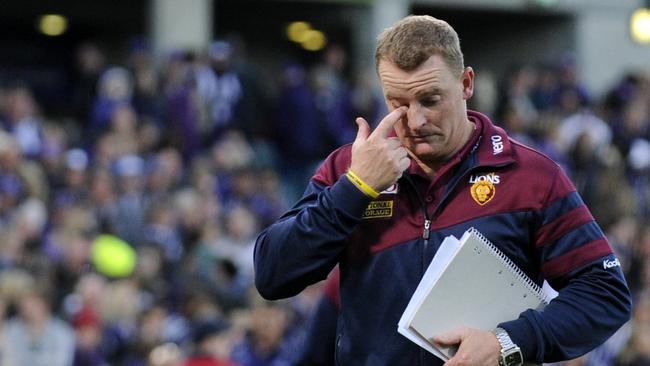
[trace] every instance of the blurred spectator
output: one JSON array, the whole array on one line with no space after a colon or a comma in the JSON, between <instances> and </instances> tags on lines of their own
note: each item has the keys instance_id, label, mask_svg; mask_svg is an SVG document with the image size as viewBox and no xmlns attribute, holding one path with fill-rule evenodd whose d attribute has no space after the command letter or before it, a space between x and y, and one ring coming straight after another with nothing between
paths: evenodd
<instances>
[{"instance_id":1,"label":"blurred spectator","mask_svg":"<svg viewBox=\"0 0 650 366\"><path fill-rule=\"evenodd\" d=\"M192 356L186 360L183 366L238 366L229 360L232 346L232 340L228 332L230 326L224 320L213 320L204 322L196 326L193 336L193 342L195 349Z\"/></svg>"},{"instance_id":2,"label":"blurred spectator","mask_svg":"<svg viewBox=\"0 0 650 366\"><path fill-rule=\"evenodd\" d=\"M148 244L139 247L137 251L137 262L134 276L143 297L143 301L152 304L164 304L167 306L173 306L173 295L172 288L174 272L166 265L163 250L160 246Z\"/></svg>"},{"instance_id":3,"label":"blurred spectator","mask_svg":"<svg viewBox=\"0 0 650 366\"><path fill-rule=\"evenodd\" d=\"M120 280L109 283L106 287L99 305L99 309L100 315L104 322L105 330L102 339L102 347L107 357L109 364L122 364L131 359L135 358L132 347L136 344L136 340L138 336L138 316L142 309L138 296L139 290L135 282L130 280Z\"/></svg>"},{"instance_id":4,"label":"blurred spectator","mask_svg":"<svg viewBox=\"0 0 650 366\"><path fill-rule=\"evenodd\" d=\"M158 150L154 155L149 157L147 164L148 177L147 188L154 201L162 201L171 199L172 195L181 187L184 177L182 158L177 149L169 148L164 148Z\"/></svg>"},{"instance_id":5,"label":"blurred spectator","mask_svg":"<svg viewBox=\"0 0 650 366\"><path fill-rule=\"evenodd\" d=\"M499 120L504 120L508 114L517 116L519 123L528 129L537 120L538 112L532 100L533 89L536 84L536 70L529 65L519 65L514 67L507 74L508 76L502 91L500 99L498 102L496 114Z\"/></svg>"},{"instance_id":6,"label":"blurred spectator","mask_svg":"<svg viewBox=\"0 0 650 366\"><path fill-rule=\"evenodd\" d=\"M226 130L232 128L236 128L239 122L239 105L243 94L241 82L238 75L232 68L232 47L227 41L219 40L211 44L208 51L208 66L197 69L196 79L198 95L206 109L207 122L202 132L203 146L208 146Z\"/></svg>"},{"instance_id":7,"label":"blurred spectator","mask_svg":"<svg viewBox=\"0 0 650 366\"><path fill-rule=\"evenodd\" d=\"M646 139L650 138L650 106L645 98L639 97L635 97L627 102L622 108L620 115L615 116L611 123L614 136L614 143L624 156L628 156L634 140L639 139Z\"/></svg>"},{"instance_id":8,"label":"blurred spectator","mask_svg":"<svg viewBox=\"0 0 650 366\"><path fill-rule=\"evenodd\" d=\"M201 238L202 232L205 228L211 228L215 226L212 220L215 214L217 204L214 193L201 195L197 189L184 188L178 191L174 197L174 206L178 213L179 227L179 231L187 254L192 252ZM206 176L206 179L211 179L211 176Z\"/></svg>"},{"instance_id":9,"label":"blurred spectator","mask_svg":"<svg viewBox=\"0 0 650 366\"><path fill-rule=\"evenodd\" d=\"M170 342L157 346L149 352L148 356L146 360L147 361L146 366L180 366L182 359L182 351L178 345Z\"/></svg>"},{"instance_id":10,"label":"blurred spectator","mask_svg":"<svg viewBox=\"0 0 650 366\"><path fill-rule=\"evenodd\" d=\"M560 108L564 109L566 108L565 99L570 97L572 104L583 105L591 104L591 98L586 88L580 80L576 56L573 52L567 50L560 58L558 62L558 66L559 100Z\"/></svg>"},{"instance_id":11,"label":"blurred spectator","mask_svg":"<svg viewBox=\"0 0 650 366\"><path fill-rule=\"evenodd\" d=\"M105 55L96 43L87 42L80 45L77 49L75 56L73 88L73 99L76 119L80 122L81 132L87 135L89 125L92 118L91 113L94 101L97 95L98 81L105 68Z\"/></svg>"},{"instance_id":12,"label":"blurred spectator","mask_svg":"<svg viewBox=\"0 0 650 366\"><path fill-rule=\"evenodd\" d=\"M0 131L0 193L0 217L2 216L3 210L14 206L14 205L27 197L32 197L47 201L49 190L47 178L40 164L23 156L22 152L17 140L4 131Z\"/></svg>"},{"instance_id":13,"label":"blurred spectator","mask_svg":"<svg viewBox=\"0 0 650 366\"><path fill-rule=\"evenodd\" d=\"M560 149L565 152L575 148L578 143L578 139L583 135L587 136L593 149L601 151L609 145L612 139L612 132L608 124L598 117L594 112L587 108L583 108L575 113L568 116L560 122L557 138L557 143Z\"/></svg>"},{"instance_id":14,"label":"blurred spectator","mask_svg":"<svg viewBox=\"0 0 650 366\"><path fill-rule=\"evenodd\" d=\"M181 260L184 252L183 244L181 241L181 237L176 225L177 221L176 214L171 205L167 202L158 200L149 209L147 223L144 227L143 242L148 244L160 248L163 255L163 264L170 264L164 269L172 270L177 263Z\"/></svg>"},{"instance_id":15,"label":"blurred spectator","mask_svg":"<svg viewBox=\"0 0 650 366\"><path fill-rule=\"evenodd\" d=\"M47 271L49 264L44 256L42 249L41 242L48 216L44 204L40 201L36 199L27 199L16 206L9 217L6 227L0 228L0 235L3 239L0 245L3 249L0 255L0 268L29 268L34 275L47 275Z\"/></svg>"},{"instance_id":16,"label":"blurred spectator","mask_svg":"<svg viewBox=\"0 0 650 366\"><path fill-rule=\"evenodd\" d=\"M138 320L138 325L135 337L129 344L130 348L124 364L127 365L148 365L148 360L151 361L152 351L153 353L157 347L179 341L179 332L185 332L184 324L175 324L173 314L170 314L164 306L152 305L144 310Z\"/></svg>"},{"instance_id":17,"label":"blurred spectator","mask_svg":"<svg viewBox=\"0 0 650 366\"><path fill-rule=\"evenodd\" d=\"M292 202L300 196L304 187L305 179L312 174L316 163L321 159L323 154L326 126L319 114L316 104L316 95L312 92L307 83L304 66L290 62L283 70L281 92L276 107L275 119L277 148L280 154L278 163L285 185L286 194Z\"/></svg>"},{"instance_id":18,"label":"blurred spectator","mask_svg":"<svg viewBox=\"0 0 650 366\"><path fill-rule=\"evenodd\" d=\"M117 215L116 197L117 197L116 185L111 174L107 171L102 169L97 169L90 178L89 188L90 200L93 202L92 213L95 218L100 229L104 232L112 232L112 221Z\"/></svg>"},{"instance_id":19,"label":"blurred spectator","mask_svg":"<svg viewBox=\"0 0 650 366\"><path fill-rule=\"evenodd\" d=\"M220 308L223 312L228 313L235 309L246 305L250 282L250 278L246 276L243 272L231 259L218 257L210 247L204 246L199 246L194 257L196 268L193 269L193 283L218 303Z\"/></svg>"},{"instance_id":20,"label":"blurred spectator","mask_svg":"<svg viewBox=\"0 0 650 366\"><path fill-rule=\"evenodd\" d=\"M542 112L551 112L558 106L559 76L556 68L551 65L541 65L538 69L537 83L533 87L531 95L531 99L536 109Z\"/></svg>"},{"instance_id":21,"label":"blurred spectator","mask_svg":"<svg viewBox=\"0 0 650 366\"><path fill-rule=\"evenodd\" d=\"M133 82L132 77L128 71L121 67L112 67L103 72L98 82L98 93L93 105L92 116L89 133L92 141L96 140L99 136L109 130L114 113L117 107L123 105L131 105L133 93Z\"/></svg>"},{"instance_id":22,"label":"blurred spectator","mask_svg":"<svg viewBox=\"0 0 650 366\"><path fill-rule=\"evenodd\" d=\"M215 179L213 188L218 196L220 202L227 202L234 194L235 175L237 171L251 166L253 161L254 154L250 145L245 139L242 133L234 130L225 133L219 141L212 147L211 152L212 165L211 169Z\"/></svg>"},{"instance_id":23,"label":"blurred spectator","mask_svg":"<svg viewBox=\"0 0 650 366\"><path fill-rule=\"evenodd\" d=\"M231 261L248 281L250 284L253 277L253 259L254 239L259 229L256 217L253 214L247 207L238 205L228 210L226 213L224 229L224 235L216 240L215 242L210 244L215 257Z\"/></svg>"},{"instance_id":24,"label":"blurred spectator","mask_svg":"<svg viewBox=\"0 0 650 366\"><path fill-rule=\"evenodd\" d=\"M80 227L94 224L91 222L84 222L84 216L92 221L92 218L88 217L89 213L87 209L76 208L68 211L63 221L68 221L51 232L45 242L47 246L46 250L52 262L52 274L54 287L52 296L57 306L67 295L71 294L78 282L90 269L90 256L91 244L89 236L89 232L84 233L87 229ZM78 229L74 226L80 225Z\"/></svg>"},{"instance_id":25,"label":"blurred spectator","mask_svg":"<svg viewBox=\"0 0 650 366\"><path fill-rule=\"evenodd\" d=\"M291 335L288 331L291 319L290 314L284 303L280 302L269 302L259 299L252 309L250 328L244 339L234 347L232 354L232 360L244 366L280 366L291 365L297 356L294 351L296 346L293 342Z\"/></svg>"},{"instance_id":26,"label":"blurred spectator","mask_svg":"<svg viewBox=\"0 0 650 366\"><path fill-rule=\"evenodd\" d=\"M346 105L351 97L349 84L344 74L347 63L347 52L341 44L331 44L324 51L321 63L315 66L310 72L311 86L315 94L316 108L318 112L318 122L321 127L321 137L316 146L320 149L319 153L328 152L342 144L351 142L350 137L356 136L356 128L354 120L350 121L346 109Z\"/></svg>"},{"instance_id":27,"label":"blurred spectator","mask_svg":"<svg viewBox=\"0 0 650 366\"><path fill-rule=\"evenodd\" d=\"M158 73L154 67L154 59L149 45L146 39L140 38L134 38L129 42L127 60L128 68L133 76L133 106L139 117L149 122L159 125L162 121L163 105L163 101L160 88L160 82Z\"/></svg>"},{"instance_id":28,"label":"blurred spectator","mask_svg":"<svg viewBox=\"0 0 650 366\"><path fill-rule=\"evenodd\" d=\"M317 92L322 92L322 96L333 98L337 98L345 94L346 89L348 88L344 73L347 62L347 52L343 46L337 43L328 45L323 54L321 63L315 66L314 70L312 70ZM333 100L322 102L326 103L333 102Z\"/></svg>"},{"instance_id":29,"label":"blurred spectator","mask_svg":"<svg viewBox=\"0 0 650 366\"><path fill-rule=\"evenodd\" d=\"M232 47L231 65L234 72L238 75L242 89L242 96L238 110L238 124L237 129L241 130L256 150L259 144L265 145L272 134L273 127L270 122L271 96L277 93L273 88L265 69L261 64L248 55L247 41L237 33L229 33L224 38Z\"/></svg>"},{"instance_id":30,"label":"blurred spectator","mask_svg":"<svg viewBox=\"0 0 650 366\"><path fill-rule=\"evenodd\" d=\"M19 145L24 156L30 158L35 158L40 157L43 147L43 123L38 115L38 107L30 90L25 85L17 85L7 90L7 125L3 127L14 136Z\"/></svg>"},{"instance_id":31,"label":"blurred spectator","mask_svg":"<svg viewBox=\"0 0 650 366\"><path fill-rule=\"evenodd\" d=\"M274 218L280 217L283 212L287 209L287 201L285 197L282 193L282 189L283 183L275 169L267 168L258 173L257 186L257 193L249 203L253 211L259 218L259 226L264 227L273 222Z\"/></svg>"},{"instance_id":32,"label":"blurred spectator","mask_svg":"<svg viewBox=\"0 0 650 366\"><path fill-rule=\"evenodd\" d=\"M118 156L122 156L132 154L137 154L139 151L139 144L137 132L139 123L134 108L127 104L122 104L114 107L110 119L110 124L106 133L107 135L111 136L113 146Z\"/></svg>"},{"instance_id":33,"label":"blurred spectator","mask_svg":"<svg viewBox=\"0 0 650 366\"><path fill-rule=\"evenodd\" d=\"M170 55L165 66L165 77L163 81L165 118L163 124L168 129L167 138L171 146L179 151L186 161L192 158L198 153L201 143L200 117L199 102L191 81L191 56L178 51Z\"/></svg>"},{"instance_id":34,"label":"blurred spectator","mask_svg":"<svg viewBox=\"0 0 650 366\"><path fill-rule=\"evenodd\" d=\"M118 159L115 163L115 171L118 181L118 194L114 214L110 219L111 227L115 234L126 241L131 245L135 247L143 243L143 234L142 230L145 220L145 215L149 207L150 203L145 194L145 168L143 159L136 155L127 155Z\"/></svg>"},{"instance_id":35,"label":"blurred spectator","mask_svg":"<svg viewBox=\"0 0 650 366\"><path fill-rule=\"evenodd\" d=\"M50 298L43 289L32 288L19 295L16 305L18 312L16 316L7 321L2 330L2 337L5 341L2 356L2 365L67 366L72 365L75 345L75 336L70 326L65 322L52 314L48 302Z\"/></svg>"},{"instance_id":36,"label":"blurred spectator","mask_svg":"<svg viewBox=\"0 0 650 366\"><path fill-rule=\"evenodd\" d=\"M63 170L64 156L63 156L68 149L74 146L70 143L73 139L81 136L75 132L69 132L73 129L66 129L59 121L46 122L43 128L43 150L39 160L41 164L42 168L46 175L51 189L58 189L61 185L61 171Z\"/></svg>"},{"instance_id":37,"label":"blurred spectator","mask_svg":"<svg viewBox=\"0 0 650 366\"><path fill-rule=\"evenodd\" d=\"M87 203L89 199L88 180L88 170L90 162L87 153L81 149L75 148L67 151L62 157L64 161L58 172L62 180L59 187L53 194L52 203L55 208L63 208Z\"/></svg>"},{"instance_id":38,"label":"blurred spectator","mask_svg":"<svg viewBox=\"0 0 650 366\"><path fill-rule=\"evenodd\" d=\"M72 322L76 335L76 345L73 366L101 366L108 365L107 360L102 348L102 339L103 327L99 315L91 307L86 307L76 314Z\"/></svg>"}]
</instances>

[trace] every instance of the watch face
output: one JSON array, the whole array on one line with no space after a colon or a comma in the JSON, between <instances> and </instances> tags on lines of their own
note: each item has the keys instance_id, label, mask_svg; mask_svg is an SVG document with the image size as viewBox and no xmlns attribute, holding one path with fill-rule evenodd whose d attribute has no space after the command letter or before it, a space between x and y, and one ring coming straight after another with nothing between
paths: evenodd
<instances>
[{"instance_id":1,"label":"watch face","mask_svg":"<svg viewBox=\"0 0 650 366\"><path fill-rule=\"evenodd\" d=\"M505 365L508 366L512 366L521 365L523 362L521 352L517 351L509 354L505 356Z\"/></svg>"}]
</instances>

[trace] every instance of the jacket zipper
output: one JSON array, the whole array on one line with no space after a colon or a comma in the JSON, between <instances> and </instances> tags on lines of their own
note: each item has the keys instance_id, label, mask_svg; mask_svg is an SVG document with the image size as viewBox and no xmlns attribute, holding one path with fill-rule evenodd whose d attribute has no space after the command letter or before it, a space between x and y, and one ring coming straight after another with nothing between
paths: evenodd
<instances>
[{"instance_id":1,"label":"jacket zipper","mask_svg":"<svg viewBox=\"0 0 650 366\"><path fill-rule=\"evenodd\" d=\"M424 252L422 257L424 266L423 269L427 268L426 267L425 259L426 257L425 253L428 246L428 242L430 237L430 230L432 221L427 209L425 200L422 197L411 177L409 173L404 173L403 177L408 183L414 191L422 210L424 219L423 226L422 237L424 245Z\"/></svg>"},{"instance_id":2,"label":"jacket zipper","mask_svg":"<svg viewBox=\"0 0 650 366\"><path fill-rule=\"evenodd\" d=\"M425 243L428 242L429 236L430 236L430 232L431 220L425 216L424 224L423 235L422 233L422 238L425 239ZM426 216L426 208L425 211L424 209Z\"/></svg>"},{"instance_id":3,"label":"jacket zipper","mask_svg":"<svg viewBox=\"0 0 650 366\"><path fill-rule=\"evenodd\" d=\"M426 202L422 197L411 177L410 174L405 172L403 175L403 177L408 183L414 191L422 210L424 219L422 235L423 242L422 261L422 272L423 274L426 270L427 265L426 260L426 252L428 245L430 234L430 230L432 221L427 211ZM424 366L425 355L425 350L420 347L420 360L419 364Z\"/></svg>"}]
</instances>

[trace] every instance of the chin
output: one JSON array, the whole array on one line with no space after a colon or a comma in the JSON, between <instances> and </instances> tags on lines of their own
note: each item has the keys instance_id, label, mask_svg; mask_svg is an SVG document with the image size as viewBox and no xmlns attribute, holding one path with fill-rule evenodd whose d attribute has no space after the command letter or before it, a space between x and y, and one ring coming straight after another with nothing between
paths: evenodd
<instances>
[{"instance_id":1,"label":"chin","mask_svg":"<svg viewBox=\"0 0 650 366\"><path fill-rule=\"evenodd\" d=\"M439 149L437 149L428 144L416 144L411 150L418 159L423 160L427 160L436 159L439 154Z\"/></svg>"}]
</instances>

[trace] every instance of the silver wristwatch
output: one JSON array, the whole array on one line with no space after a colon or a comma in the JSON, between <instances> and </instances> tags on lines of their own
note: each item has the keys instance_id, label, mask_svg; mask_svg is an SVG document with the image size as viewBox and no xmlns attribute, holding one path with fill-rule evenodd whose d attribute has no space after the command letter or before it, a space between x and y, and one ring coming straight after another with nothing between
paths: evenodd
<instances>
[{"instance_id":1,"label":"silver wristwatch","mask_svg":"<svg viewBox=\"0 0 650 366\"><path fill-rule=\"evenodd\" d=\"M519 347L513 342L508 334L504 329L500 328L496 328L494 332L499 343L501 347L499 362L499 366L523 366L523 358L520 347Z\"/></svg>"}]
</instances>

